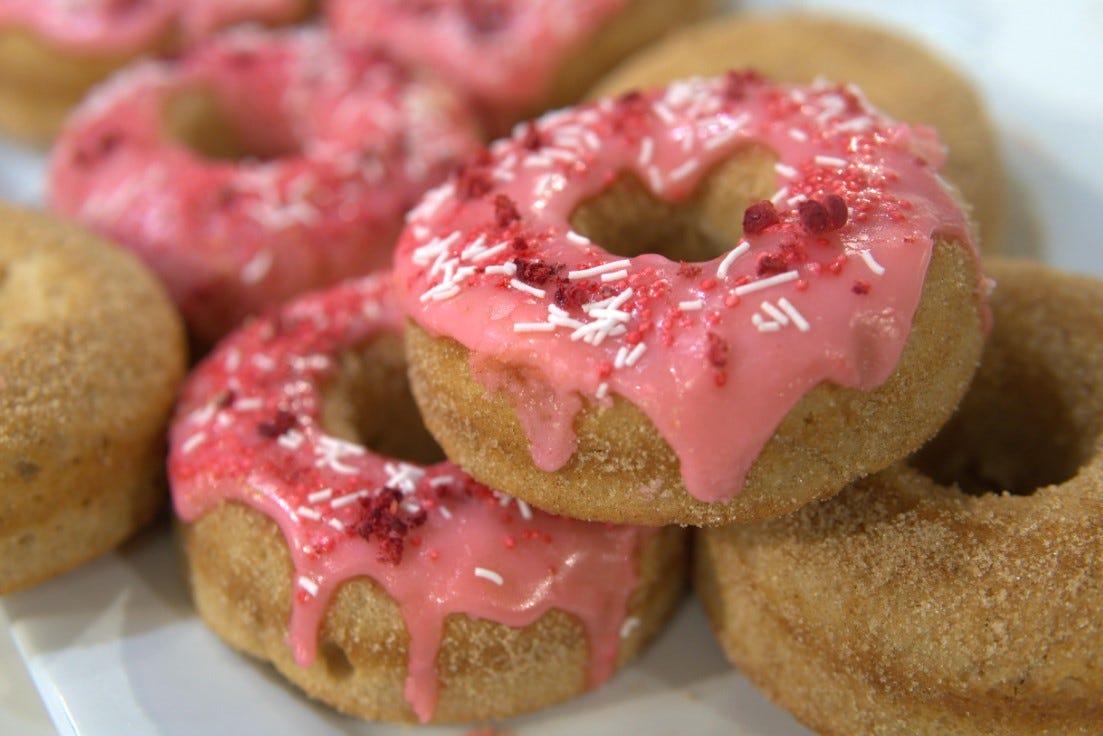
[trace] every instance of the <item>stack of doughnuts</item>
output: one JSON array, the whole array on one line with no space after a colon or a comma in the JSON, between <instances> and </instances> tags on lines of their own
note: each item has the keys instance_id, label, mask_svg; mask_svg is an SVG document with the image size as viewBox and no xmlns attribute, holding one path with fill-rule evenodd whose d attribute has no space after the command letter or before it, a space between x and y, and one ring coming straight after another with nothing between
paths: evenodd
<instances>
[{"instance_id":1,"label":"stack of doughnuts","mask_svg":"<svg viewBox=\"0 0 1103 736\"><path fill-rule=\"evenodd\" d=\"M562 4L541 0L329 0L319 27L211 31L246 17L274 24L302 16L313 2L180 3L9 3L0 10L0 95L49 93L30 72L51 52L81 74L55 83L69 95L106 67L141 53L174 54L129 65L85 98L51 151L50 205L144 261L47 216L0 209L0 363L7 429L0 434L0 594L50 578L117 544L153 515L169 486L188 586L202 620L231 647L270 664L310 697L363 719L432 723L502 719L564 701L603 683L655 639L680 602L694 549L693 583L726 655L773 700L822 733L1092 733L1103 720L1103 629L1095 614L1103 600L1101 284L1031 266L981 261L977 228L989 242L1002 236L1001 174L988 123L967 83L924 50L878 29L807 16L748 17L692 28L630 61L570 108L617 59L713 6L710 1L608 0ZM919 76L955 105L934 106L902 91ZM19 111L10 126L50 134L38 113ZM184 381L184 332L204 355Z\"/></svg>"}]
</instances>

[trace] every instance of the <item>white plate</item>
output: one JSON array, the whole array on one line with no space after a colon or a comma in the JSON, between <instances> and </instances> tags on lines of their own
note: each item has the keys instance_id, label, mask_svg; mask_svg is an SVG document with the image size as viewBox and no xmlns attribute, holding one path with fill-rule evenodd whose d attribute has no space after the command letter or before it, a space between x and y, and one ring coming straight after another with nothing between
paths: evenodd
<instances>
[{"instance_id":1,"label":"white plate","mask_svg":"<svg viewBox=\"0 0 1103 736\"><path fill-rule=\"evenodd\" d=\"M14 640L58 731L81 736L113 736L117 734L410 734L411 730L356 722L308 702L270 671L229 651L199 624L183 591L165 524L145 533L118 552L45 586L2 600ZM1103 229L1103 130L1103 87L1095 77L1103 67L1103 2L1036 3L995 0L883 3L878 0L826 0L790 3L750 0L741 4L758 9L784 4L841 6L866 14L878 14L931 41L969 71L984 92L1001 129L1021 223L1033 222L1037 237L1022 232L1011 245L1022 252L1044 244L1044 259L1064 268L1103 275L1103 261L1098 255ZM527 736L625 731L638 736L679 733L790 736L808 732L768 703L725 663L708 634L698 606L690 603L647 655L598 692L531 717L500 724L501 729ZM0 685L0 734L45 734L52 729L28 698L20 662L5 642L0 642L0 671L13 674ZM33 203L41 199L41 158L0 143L0 196ZM418 734L459 734L466 729L423 729Z\"/></svg>"}]
</instances>

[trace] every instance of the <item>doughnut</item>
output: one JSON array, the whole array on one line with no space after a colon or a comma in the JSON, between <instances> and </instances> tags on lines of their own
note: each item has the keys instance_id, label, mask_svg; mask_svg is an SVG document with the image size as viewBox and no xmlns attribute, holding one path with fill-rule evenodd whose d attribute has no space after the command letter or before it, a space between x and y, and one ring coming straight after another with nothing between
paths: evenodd
<instances>
[{"instance_id":1,"label":"doughnut","mask_svg":"<svg viewBox=\"0 0 1103 736\"><path fill-rule=\"evenodd\" d=\"M330 0L326 7L327 25L338 39L355 44L378 44L412 63L429 66L466 93L482 112L491 133L506 133L513 123L548 109L576 102L593 83L629 54L660 37L672 27L703 17L715 7L715 0L686 0L674 4L665 0L423 0L413 3L402 0Z\"/></svg>"},{"instance_id":2,"label":"doughnut","mask_svg":"<svg viewBox=\"0 0 1103 736\"><path fill-rule=\"evenodd\" d=\"M55 577L115 547L153 517L167 497L164 475L165 431L185 363L183 326L159 283L134 257L83 231L44 214L0 204L0 594L11 593Z\"/></svg>"},{"instance_id":3,"label":"doughnut","mask_svg":"<svg viewBox=\"0 0 1103 736\"><path fill-rule=\"evenodd\" d=\"M172 429L169 474L193 596L204 621L231 646L270 663L312 697L363 718L396 721L462 721L505 717L561 701L601 683L657 633L681 594L685 556L682 532L586 523L550 515L473 481L443 457L421 424L406 382L402 343L403 324L388 276L376 274L301 299L227 337L187 382Z\"/></svg>"},{"instance_id":4,"label":"doughnut","mask_svg":"<svg viewBox=\"0 0 1103 736\"><path fill-rule=\"evenodd\" d=\"M753 683L802 721L823 734L1097 734L1103 719L1103 531L1103 282L1029 263L996 260L985 264L998 284L992 298L994 327L974 382L949 424L915 457L848 487L834 499L806 506L789 517L703 531L696 540L695 586L724 650Z\"/></svg>"},{"instance_id":5,"label":"doughnut","mask_svg":"<svg viewBox=\"0 0 1103 736\"><path fill-rule=\"evenodd\" d=\"M82 105L57 142L47 175L51 206L134 250L162 277L198 345L210 344L246 317L307 290L387 264L405 212L425 189L438 182L481 145L466 105L442 85L410 71L376 51L339 49L318 30L270 32L251 29L233 32L168 63L148 62L117 75Z\"/></svg>"},{"instance_id":6,"label":"doughnut","mask_svg":"<svg viewBox=\"0 0 1103 736\"><path fill-rule=\"evenodd\" d=\"M222 28L246 21L281 25L305 17L312 3L307 0L92 0L6 0L0 4L0 130L32 143L45 144L56 136L66 116L92 86L142 55L171 53L200 41Z\"/></svg>"},{"instance_id":7,"label":"doughnut","mask_svg":"<svg viewBox=\"0 0 1103 736\"><path fill-rule=\"evenodd\" d=\"M595 87L593 95L609 95L666 84L681 77L724 73L728 69L749 67L774 80L806 84L822 76L835 81L855 83L873 103L902 122L931 124L949 150L942 174L959 188L977 223L980 244L985 252L998 252L1006 237L1004 177L997 133L973 84L928 47L902 33L852 18L836 18L791 12L731 16L686 28L632 56Z\"/></svg>"},{"instance_id":8,"label":"doughnut","mask_svg":"<svg viewBox=\"0 0 1103 736\"><path fill-rule=\"evenodd\" d=\"M615 523L712 525L785 513L901 458L928 439L951 413L975 369L984 336L983 286L966 216L935 172L942 153L931 131L896 124L873 110L851 88L775 86L749 74L730 74L554 113L520 129L424 198L412 212L396 253L395 276L401 300L413 323L407 341L413 390L430 431L449 457L480 481L554 513Z\"/></svg>"}]
</instances>

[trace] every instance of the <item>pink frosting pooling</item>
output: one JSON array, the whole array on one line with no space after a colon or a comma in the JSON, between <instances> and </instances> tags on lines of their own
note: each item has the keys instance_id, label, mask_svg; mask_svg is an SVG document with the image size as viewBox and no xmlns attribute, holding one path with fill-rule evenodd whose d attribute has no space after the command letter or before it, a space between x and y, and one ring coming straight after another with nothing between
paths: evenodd
<instances>
[{"instance_id":1,"label":"pink frosting pooling","mask_svg":"<svg viewBox=\"0 0 1103 736\"><path fill-rule=\"evenodd\" d=\"M557 69L604 23L627 5L626 0L392 0L331 0L327 7L327 23L337 37L350 42L378 44L412 62L430 66L493 113L508 118L539 102L546 94Z\"/></svg>"},{"instance_id":2,"label":"pink frosting pooling","mask_svg":"<svg viewBox=\"0 0 1103 736\"><path fill-rule=\"evenodd\" d=\"M227 26L248 21L278 23L292 21L304 13L304 0L3 0L0 4L0 28L21 28L60 46L85 52L119 55L142 51L169 39L190 46Z\"/></svg>"},{"instance_id":3,"label":"pink frosting pooling","mask_svg":"<svg viewBox=\"0 0 1103 736\"><path fill-rule=\"evenodd\" d=\"M146 62L118 75L93 94L75 115L55 146L49 173L49 198L53 207L137 252L162 277L194 334L207 343L225 333L245 317L300 292L388 264L405 212L427 188L440 181L481 144L464 102L440 85L420 78L378 52L337 48L318 30L268 32L241 29L196 48L176 62ZM166 104L181 92L208 91L251 149L266 158L235 161L210 159L171 137L164 123Z\"/></svg>"},{"instance_id":4,"label":"pink frosting pooling","mask_svg":"<svg viewBox=\"0 0 1103 736\"><path fill-rule=\"evenodd\" d=\"M410 216L395 258L399 297L415 321L434 335L452 337L472 351L473 372L490 388L498 386L494 366L518 366L551 398L538 402L514 401L538 467L553 472L571 457L575 444L573 418L584 402L604 404L617 394L643 410L678 456L685 489L702 501L725 501L740 492L747 471L786 413L821 381L870 390L885 381L898 362L918 305L935 234L946 233L973 247L967 218L936 171L945 154L931 130L898 124L872 110L856 90L825 83L809 87L767 85L752 75L733 73L721 79L685 81L660 90L550 114L492 146L491 155L427 195ZM654 253L624 260L570 229L569 217L579 204L601 193L620 173L638 176L656 197L675 202L689 197L710 169L749 143L764 146L776 154L777 193L756 212L776 215L777 222L749 232L709 263L681 264ZM545 421L548 406L561 407L555 422Z\"/></svg>"},{"instance_id":5,"label":"pink frosting pooling","mask_svg":"<svg viewBox=\"0 0 1103 736\"><path fill-rule=\"evenodd\" d=\"M331 436L320 423L324 384L337 373L340 355L365 345L378 335L401 333L403 319L394 300L389 277L376 274L294 301L272 317L254 321L225 340L196 370L185 386L170 436L169 475L176 513L189 523L227 501L244 503L274 519L284 534L294 567L294 590L288 640L300 665L310 666L316 654L317 633L332 596L342 583L360 576L372 577L397 603L410 635L406 697L422 722L432 718L437 697L436 657L446 617L454 612L522 628L554 608L573 615L584 624L590 645L589 684L595 687L613 672L629 597L637 583L637 551L651 530L581 522L547 514L478 484L449 462L424 467L377 455L362 446ZM402 533L381 536L370 523L372 509L386 508L395 503L387 518L403 525Z\"/></svg>"}]
</instances>

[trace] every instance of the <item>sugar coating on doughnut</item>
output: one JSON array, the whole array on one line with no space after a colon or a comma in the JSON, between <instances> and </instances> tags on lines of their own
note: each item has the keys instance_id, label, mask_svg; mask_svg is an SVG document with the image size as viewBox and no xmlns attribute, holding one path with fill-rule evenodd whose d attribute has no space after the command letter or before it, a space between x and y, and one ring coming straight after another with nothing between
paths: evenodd
<instances>
[{"instance_id":1,"label":"sugar coating on doughnut","mask_svg":"<svg viewBox=\"0 0 1103 736\"><path fill-rule=\"evenodd\" d=\"M73 117L53 152L49 175L51 205L135 251L161 275L192 330L204 342L221 336L245 316L304 291L387 263L405 211L427 187L438 182L479 143L465 106L450 92L375 52L339 48L317 29L271 33L251 29L232 32L171 62L146 62L119 74L91 95ZM209 157L172 136L170 109L186 120L223 115L228 132L207 135L217 146L236 135L249 155L240 160Z\"/></svg>"},{"instance_id":2,"label":"sugar coating on doughnut","mask_svg":"<svg viewBox=\"0 0 1103 736\"><path fill-rule=\"evenodd\" d=\"M699 536L695 583L716 634L730 657L769 697L821 733L1010 734L1095 734L1103 720L1103 625L1099 617L1103 594L1103 281L1030 263L989 261L985 263L997 285L991 301L994 325L980 367L958 413L918 456L845 488L839 495L777 519L703 531Z\"/></svg>"},{"instance_id":3,"label":"sugar coating on doughnut","mask_svg":"<svg viewBox=\"0 0 1103 736\"><path fill-rule=\"evenodd\" d=\"M288 638L298 664L308 666L316 655L317 631L329 603L341 584L359 576L370 576L396 601L410 636L406 697L422 722L431 719L437 694L436 657L445 617L456 612L517 627L529 625L553 608L574 616L585 626L590 646L588 685L595 686L612 674L628 599L637 584L637 553L649 530L580 522L547 514L478 484L448 461L425 467L377 455L361 445L333 436L321 424L324 385L336 377L340 356L384 335L400 334L403 322L386 277L372 276L296 302L273 317L255 322L225 341L197 370L184 390L170 438L169 473L176 513L189 523L227 501L244 503L273 519L283 531L294 567L295 590Z\"/></svg>"},{"instance_id":4,"label":"sugar coating on doughnut","mask_svg":"<svg viewBox=\"0 0 1103 736\"><path fill-rule=\"evenodd\" d=\"M301 14L304 7L304 0L6 0L0 7L0 28L22 28L41 36L54 45L84 53L103 53L116 55L159 43L169 34L177 34L182 42L189 45L228 25L245 21L268 22L285 22Z\"/></svg>"},{"instance_id":5,"label":"sugar coating on doughnut","mask_svg":"<svg viewBox=\"0 0 1103 736\"><path fill-rule=\"evenodd\" d=\"M393 50L433 67L479 97L523 108L543 96L563 58L606 21L630 3L626 0L435 0L413 3L402 0L333 0L327 8L328 24L336 36L349 41L383 43Z\"/></svg>"},{"instance_id":6,"label":"sugar coating on doughnut","mask_svg":"<svg viewBox=\"0 0 1103 736\"><path fill-rule=\"evenodd\" d=\"M955 239L974 252L967 218L936 171L945 155L932 131L899 124L872 110L856 89L823 83L811 86L767 85L752 74L734 73L722 78L690 81L550 114L494 144L488 154L427 195L411 214L396 255L396 281L403 306L430 335L451 337L472 352L472 373L489 389L510 391L509 370L521 369L534 375L542 398L513 401L538 468L554 472L574 453L573 419L586 404L604 406L617 394L643 411L677 455L686 491L701 501L729 500L738 492L749 467L782 418L809 390L822 382L863 389L877 387L893 372L910 331L936 235ZM713 168L753 144L776 154L774 195L731 216L743 222L743 235L712 261L680 264L657 254L620 258L570 228L571 213L626 174L635 177L658 199L673 202L687 200Z\"/></svg>"}]
</instances>

